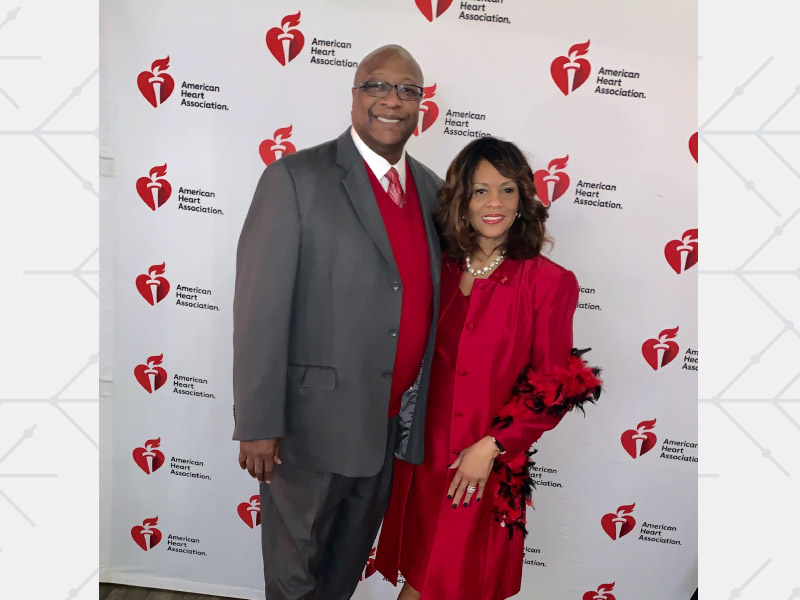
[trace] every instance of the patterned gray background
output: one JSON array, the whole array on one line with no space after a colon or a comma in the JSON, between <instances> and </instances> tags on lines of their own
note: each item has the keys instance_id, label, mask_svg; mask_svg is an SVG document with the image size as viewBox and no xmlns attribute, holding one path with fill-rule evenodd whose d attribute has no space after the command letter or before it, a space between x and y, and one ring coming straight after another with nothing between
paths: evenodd
<instances>
[{"instance_id":1,"label":"patterned gray background","mask_svg":"<svg viewBox=\"0 0 800 600\"><path fill-rule=\"evenodd\" d=\"M700 232L703 250L700 262L700 346L702 358L699 388L700 462L699 468L700 582L703 598L784 600L800 597L800 550L796 541L800 525L800 337L800 263L800 193L800 72L797 68L797 38L790 23L797 23L798 4L785 2L743 3L701 2L699 11L700 35L699 60Z\"/></svg>"},{"instance_id":2,"label":"patterned gray background","mask_svg":"<svg viewBox=\"0 0 800 600\"><path fill-rule=\"evenodd\" d=\"M0 239L2 326L0 413L0 598L97 598L98 424L98 97L97 8L93 2L0 2L0 169L2 184Z\"/></svg>"},{"instance_id":3,"label":"patterned gray background","mask_svg":"<svg viewBox=\"0 0 800 600\"><path fill-rule=\"evenodd\" d=\"M700 267L701 370L699 395L700 451L700 582L704 599L800 599L800 516L800 279L800 77L794 24L798 19L796 2L758 2L746 7L719 1L700 2L700 227L703 249ZM97 5L87 1L61 2L41 0L0 4L0 160L2 179L0 246L2 321L0 413L0 591L3 597L95 598L97 578L98 452L98 148Z\"/></svg>"}]
</instances>

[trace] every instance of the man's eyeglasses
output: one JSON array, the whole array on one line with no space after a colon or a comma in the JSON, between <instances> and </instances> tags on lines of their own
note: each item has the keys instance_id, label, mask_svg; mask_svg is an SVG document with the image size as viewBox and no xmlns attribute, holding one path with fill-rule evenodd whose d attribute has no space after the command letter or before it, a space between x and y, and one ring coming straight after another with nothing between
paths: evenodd
<instances>
[{"instance_id":1,"label":"man's eyeglasses","mask_svg":"<svg viewBox=\"0 0 800 600\"><path fill-rule=\"evenodd\" d=\"M421 101L423 94L423 88L419 86L408 84L393 84L381 81L366 81L354 86L354 89L362 89L371 96L378 98L385 98L390 94L393 88L395 89L399 98L406 101Z\"/></svg>"}]
</instances>

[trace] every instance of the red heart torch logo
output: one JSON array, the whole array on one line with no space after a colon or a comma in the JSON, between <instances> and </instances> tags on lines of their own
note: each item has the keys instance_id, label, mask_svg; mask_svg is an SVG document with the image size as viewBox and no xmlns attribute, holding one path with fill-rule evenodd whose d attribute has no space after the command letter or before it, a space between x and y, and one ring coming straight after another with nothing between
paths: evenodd
<instances>
[{"instance_id":1,"label":"red heart torch logo","mask_svg":"<svg viewBox=\"0 0 800 600\"><path fill-rule=\"evenodd\" d=\"M656 422L656 418L650 421L643 421L638 424L636 429L626 430L621 436L621 444L628 454L634 459L640 457L654 448L657 442L657 438L655 434L652 430Z\"/></svg>"},{"instance_id":2,"label":"red heart torch logo","mask_svg":"<svg viewBox=\"0 0 800 600\"><path fill-rule=\"evenodd\" d=\"M163 360L163 354L151 356L147 359L147 364L140 364L135 367L134 372L136 379L140 384L148 393L152 393L164 385L167 379L167 372L160 366Z\"/></svg>"},{"instance_id":3,"label":"red heart torch logo","mask_svg":"<svg viewBox=\"0 0 800 600\"><path fill-rule=\"evenodd\" d=\"M282 157L296 152L296 148L291 142L287 141L291 136L292 132L292 124L287 127L278 129L274 133L273 139L264 139L259 146L259 153L265 165L268 166Z\"/></svg>"},{"instance_id":4,"label":"red heart torch logo","mask_svg":"<svg viewBox=\"0 0 800 600\"><path fill-rule=\"evenodd\" d=\"M146 440L144 447L138 447L134 449L132 453L135 463L147 474L151 474L160 468L164 464L165 460L164 454L158 449L160 446L160 438Z\"/></svg>"},{"instance_id":5,"label":"red heart torch logo","mask_svg":"<svg viewBox=\"0 0 800 600\"><path fill-rule=\"evenodd\" d=\"M153 548L162 540L162 534L160 530L155 527L158 523L158 517L145 519L141 525L134 526L131 530L131 535L136 544L145 551Z\"/></svg>"},{"instance_id":6,"label":"red heart torch logo","mask_svg":"<svg viewBox=\"0 0 800 600\"><path fill-rule=\"evenodd\" d=\"M163 178L167 172L167 164L150 168L149 177L142 177L137 180L136 185L137 193L143 201L150 209L154 211L168 201L171 194L171 184L167 180Z\"/></svg>"},{"instance_id":7,"label":"red heart torch logo","mask_svg":"<svg viewBox=\"0 0 800 600\"><path fill-rule=\"evenodd\" d=\"M698 262L698 229L694 228L685 231L679 240L673 240L667 243L664 249L665 258L670 266L677 274L681 274L693 266Z\"/></svg>"},{"instance_id":8,"label":"red heart torch logo","mask_svg":"<svg viewBox=\"0 0 800 600\"><path fill-rule=\"evenodd\" d=\"M679 345L673 340L677 334L679 327L672 329L666 329L660 332L658 338L652 338L645 341L642 346L642 354L648 364L655 370L663 367L670 363L677 355L679 350Z\"/></svg>"},{"instance_id":9,"label":"red heart torch logo","mask_svg":"<svg viewBox=\"0 0 800 600\"><path fill-rule=\"evenodd\" d=\"M537 170L534 174L534 184L538 198L546 208L566 192L570 183L570 178L563 170L568 164L569 154L564 157L551 160L547 169Z\"/></svg>"},{"instance_id":10,"label":"red heart torch logo","mask_svg":"<svg viewBox=\"0 0 800 600\"><path fill-rule=\"evenodd\" d=\"M453 0L414 0L418 8L428 21L432 22L436 18L442 15L450 6ZM435 15L434 12L434 6L435 8Z\"/></svg>"},{"instance_id":11,"label":"red heart torch logo","mask_svg":"<svg viewBox=\"0 0 800 600\"><path fill-rule=\"evenodd\" d=\"M591 40L587 40L587 42L573 45L569 50L568 56L560 56L551 62L551 73L552 79L565 96L577 90L589 77L591 70L591 65L585 58L581 58L587 53Z\"/></svg>"},{"instance_id":12,"label":"red heart torch logo","mask_svg":"<svg viewBox=\"0 0 800 600\"><path fill-rule=\"evenodd\" d=\"M157 60L152 63L150 71L144 71L139 74L137 78L137 85L144 98L154 107L158 107L169 98L174 89L174 81L170 74L165 73L169 66L169 55L166 58Z\"/></svg>"},{"instance_id":13,"label":"red heart torch logo","mask_svg":"<svg viewBox=\"0 0 800 600\"><path fill-rule=\"evenodd\" d=\"M626 505L618 507L617 511L604 515L601 520L601 526L606 533L612 540L616 540L626 535L632 531L636 524L635 520L631 514L635 506L635 503L630 505Z\"/></svg>"},{"instance_id":14,"label":"red heart torch logo","mask_svg":"<svg viewBox=\"0 0 800 600\"><path fill-rule=\"evenodd\" d=\"M359 582L369 577L374 574L377 570L375 564L375 559L376 549L377 548L373 547L370 552L365 568L360 577Z\"/></svg>"},{"instance_id":15,"label":"red heart torch logo","mask_svg":"<svg viewBox=\"0 0 800 600\"><path fill-rule=\"evenodd\" d=\"M583 595L582 600L616 600L616 597L610 593L615 588L615 581L610 583L601 584L596 591L588 591Z\"/></svg>"},{"instance_id":16,"label":"red heart torch logo","mask_svg":"<svg viewBox=\"0 0 800 600\"><path fill-rule=\"evenodd\" d=\"M261 524L260 501L260 495L253 495L248 502L243 502L238 505L237 512L240 517L245 524L252 529Z\"/></svg>"},{"instance_id":17,"label":"red heart torch logo","mask_svg":"<svg viewBox=\"0 0 800 600\"><path fill-rule=\"evenodd\" d=\"M696 162L698 162L698 132L696 132L690 136L689 141L689 149L690 153Z\"/></svg>"},{"instance_id":18,"label":"red heart torch logo","mask_svg":"<svg viewBox=\"0 0 800 600\"><path fill-rule=\"evenodd\" d=\"M434 102L426 99L432 98L435 94L436 90L436 83L431 86L423 88L423 97L420 106L420 115L418 124L413 134L417 136L422 132L426 131L437 119L439 112L438 105Z\"/></svg>"},{"instance_id":19,"label":"red heart torch logo","mask_svg":"<svg viewBox=\"0 0 800 600\"><path fill-rule=\"evenodd\" d=\"M304 46L304 37L300 30L293 28L299 26L301 13L299 10L297 14L284 16L279 27L274 27L268 30L266 37L266 44L270 52L281 65L286 66L286 64L296 58Z\"/></svg>"},{"instance_id":20,"label":"red heart torch logo","mask_svg":"<svg viewBox=\"0 0 800 600\"><path fill-rule=\"evenodd\" d=\"M158 265L152 265L148 270L148 274L140 274L136 279L136 287L140 294L150 305L154 305L165 298L170 289L170 285L168 280L162 276L165 272L165 262Z\"/></svg>"}]
</instances>

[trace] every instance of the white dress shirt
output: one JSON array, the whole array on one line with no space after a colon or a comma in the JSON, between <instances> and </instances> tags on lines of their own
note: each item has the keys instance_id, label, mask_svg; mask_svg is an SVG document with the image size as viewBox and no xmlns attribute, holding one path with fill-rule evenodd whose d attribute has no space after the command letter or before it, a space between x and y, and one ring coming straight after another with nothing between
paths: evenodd
<instances>
[{"instance_id":1,"label":"white dress shirt","mask_svg":"<svg viewBox=\"0 0 800 600\"><path fill-rule=\"evenodd\" d=\"M404 193L406 189L406 153L404 148L399 160L393 165L369 148L363 140L359 137L352 125L350 129L352 138L357 149L364 160L378 179L385 191L387 191L389 183L386 173L393 167L397 170L400 185Z\"/></svg>"}]
</instances>

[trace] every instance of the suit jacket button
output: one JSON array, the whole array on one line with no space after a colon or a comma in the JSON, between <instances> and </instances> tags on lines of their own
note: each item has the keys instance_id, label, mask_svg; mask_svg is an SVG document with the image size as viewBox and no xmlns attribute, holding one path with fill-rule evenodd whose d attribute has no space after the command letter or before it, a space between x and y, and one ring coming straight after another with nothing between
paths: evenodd
<instances>
[{"instance_id":1,"label":"suit jacket button","mask_svg":"<svg viewBox=\"0 0 800 600\"><path fill-rule=\"evenodd\" d=\"M382 374L382 377L385 379L389 379L391 378L393 373L392 372L391 370L384 370Z\"/></svg>"},{"instance_id":2,"label":"suit jacket button","mask_svg":"<svg viewBox=\"0 0 800 600\"><path fill-rule=\"evenodd\" d=\"M401 289L401 286L399 282L395 281L394 283L393 281L392 287L393 291L397 292L398 291Z\"/></svg>"},{"instance_id":3,"label":"suit jacket button","mask_svg":"<svg viewBox=\"0 0 800 600\"><path fill-rule=\"evenodd\" d=\"M397 337L398 335L398 330L396 329L391 329L389 333L391 337Z\"/></svg>"},{"instance_id":4,"label":"suit jacket button","mask_svg":"<svg viewBox=\"0 0 800 600\"><path fill-rule=\"evenodd\" d=\"M474 323L470 322L469 322L465 324L466 329L470 331L474 329Z\"/></svg>"}]
</instances>

